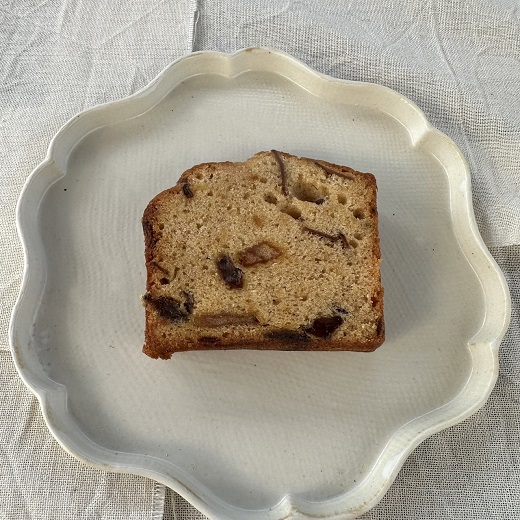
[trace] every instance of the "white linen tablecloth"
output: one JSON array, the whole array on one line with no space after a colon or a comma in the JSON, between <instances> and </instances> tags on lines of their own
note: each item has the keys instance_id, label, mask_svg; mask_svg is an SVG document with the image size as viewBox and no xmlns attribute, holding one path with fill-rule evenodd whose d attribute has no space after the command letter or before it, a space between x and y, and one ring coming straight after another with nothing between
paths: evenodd
<instances>
[{"instance_id":1,"label":"white linen tablecloth","mask_svg":"<svg viewBox=\"0 0 520 520\"><path fill-rule=\"evenodd\" d=\"M483 238L508 278L513 302L512 323L500 351L500 374L495 390L484 408L467 420L426 440L412 453L387 495L363 519L520 519L520 276L520 4L515 0L472 0L384 1L296 0L255 2L251 0L137 0L133 2L88 0L0 0L0 473L0 519L200 519L205 518L174 493L145 478L97 471L74 460L57 445L44 425L36 398L24 387L13 366L7 339L8 320L20 285L23 265L22 250L15 229L15 204L27 176L44 158L49 141L63 123L86 107L127 96L144 86L171 61L194 50L232 51L253 45L282 49L324 73L341 78L374 82L390 87L415 101L433 124L456 142L470 163L475 213Z\"/></svg>"}]
</instances>

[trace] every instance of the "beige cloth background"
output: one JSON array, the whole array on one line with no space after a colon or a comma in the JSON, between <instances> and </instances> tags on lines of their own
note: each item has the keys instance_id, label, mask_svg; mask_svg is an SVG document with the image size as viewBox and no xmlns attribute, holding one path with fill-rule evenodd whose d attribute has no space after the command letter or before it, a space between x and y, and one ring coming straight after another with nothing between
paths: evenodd
<instances>
[{"instance_id":1,"label":"beige cloth background","mask_svg":"<svg viewBox=\"0 0 520 520\"><path fill-rule=\"evenodd\" d=\"M249 46L268 46L285 50L320 71L341 78L370 81L389 86L416 101L432 123L455 140L468 160L472 175L475 211L481 234L508 278L513 300L512 324L500 352L501 374L487 406L470 419L425 441L409 458L386 497L363 519L520 519L520 310L520 6L516 0L429 0L425 2L298 0L254 2L250 0L150 0L102 2L98 0L0 0L0 519L200 519L204 517L174 493L144 478L96 471L68 457L47 432L36 400L24 387L12 365L7 336L8 321L21 281L23 258L14 223L15 202L28 175L44 157L48 143L60 126L76 113L93 105L123 97L146 85L169 62L196 49L230 51Z\"/></svg>"}]
</instances>

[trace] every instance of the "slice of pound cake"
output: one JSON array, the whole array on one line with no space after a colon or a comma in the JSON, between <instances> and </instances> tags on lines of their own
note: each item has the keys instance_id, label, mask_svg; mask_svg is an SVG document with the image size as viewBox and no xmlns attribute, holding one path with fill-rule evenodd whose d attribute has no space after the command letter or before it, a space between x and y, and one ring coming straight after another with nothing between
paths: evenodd
<instances>
[{"instance_id":1,"label":"slice of pound cake","mask_svg":"<svg viewBox=\"0 0 520 520\"><path fill-rule=\"evenodd\" d=\"M176 351L214 349L337 350L372 351L384 342L383 295L380 276L380 253L376 199L376 181L373 175L323 161L296 157L280 151L260 152L243 163L209 163L195 166L182 175L176 186L157 195L146 208L143 218L148 289L143 297L146 315L144 352L151 357L168 359Z\"/></svg>"}]
</instances>

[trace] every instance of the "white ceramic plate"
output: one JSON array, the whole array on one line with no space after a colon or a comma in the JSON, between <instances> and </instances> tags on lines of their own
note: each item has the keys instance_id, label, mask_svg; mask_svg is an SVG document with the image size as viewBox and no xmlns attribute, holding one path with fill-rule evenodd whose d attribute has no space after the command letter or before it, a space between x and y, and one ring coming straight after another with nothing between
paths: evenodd
<instances>
[{"instance_id":1,"label":"white ceramic plate","mask_svg":"<svg viewBox=\"0 0 520 520\"><path fill-rule=\"evenodd\" d=\"M410 101L382 86L337 80L318 74L290 56L266 49L249 49L230 55L207 52L190 55L174 63L145 89L125 100L88 110L67 123L53 140L46 159L29 178L18 204L18 225L25 250L26 264L23 287L11 321L11 344L18 370L30 389L38 396L49 428L66 450L85 462L106 469L145 475L169 485L213 519L354 518L377 503L390 485L410 451L426 437L467 417L484 403L496 380L498 347L509 321L510 303L504 279L479 237L471 206L470 179L466 163L453 142L430 127L421 111ZM274 148L374 172L378 181L387 338L382 348L371 354L237 351L176 354L170 362L151 360L141 353L145 316L139 300L145 284L141 215L151 197L174 184L184 169L204 161L243 160L258 151Z\"/></svg>"}]
</instances>

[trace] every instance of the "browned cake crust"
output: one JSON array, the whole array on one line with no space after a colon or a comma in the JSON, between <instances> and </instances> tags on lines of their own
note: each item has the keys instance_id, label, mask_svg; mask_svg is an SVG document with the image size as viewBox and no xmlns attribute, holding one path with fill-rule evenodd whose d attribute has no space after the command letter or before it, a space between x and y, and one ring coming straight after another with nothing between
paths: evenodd
<instances>
[{"instance_id":1,"label":"browned cake crust","mask_svg":"<svg viewBox=\"0 0 520 520\"><path fill-rule=\"evenodd\" d=\"M383 293L380 276L380 253L376 199L377 185L373 175L323 161L297 157L281 152L260 152L243 163L210 163L197 165L184 173L175 186L157 195L148 205L143 216L147 278L146 293L143 297L146 315L144 353L151 357L169 359L174 352L188 350L219 349L330 350L373 351L384 342Z\"/></svg>"}]
</instances>

